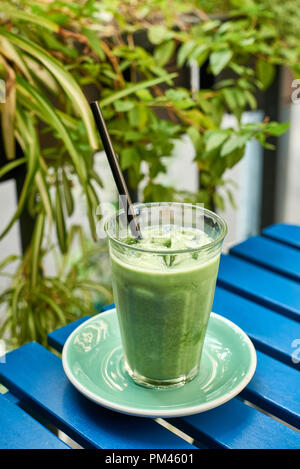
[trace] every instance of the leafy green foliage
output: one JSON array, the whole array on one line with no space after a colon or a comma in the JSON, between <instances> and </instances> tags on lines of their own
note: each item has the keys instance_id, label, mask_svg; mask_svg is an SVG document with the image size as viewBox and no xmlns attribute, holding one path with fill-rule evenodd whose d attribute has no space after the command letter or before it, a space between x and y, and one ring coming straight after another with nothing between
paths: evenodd
<instances>
[{"instance_id":1,"label":"leafy green foliage","mask_svg":"<svg viewBox=\"0 0 300 469\"><path fill-rule=\"evenodd\" d=\"M91 303L112 303L112 294L110 282L99 282L98 278L94 278L90 270L89 265L93 256L99 261L102 255L107 253L104 245L93 246L87 245L83 240L83 234L80 226L74 226L67 239L68 247L66 255L61 258L56 274L50 276L41 269L43 258L55 249L51 245L46 251L41 244L43 238L44 218L41 213L37 219L31 247L23 258L19 259L15 256L10 256L2 261L0 268L0 275L11 277L11 285L1 293L1 302L6 308L6 317L0 328L0 337L3 337L8 330L12 331L12 336L7 338L9 346L14 347L21 345L29 340L35 340L47 346L47 334L54 329L62 326L69 322L77 319L81 316L91 314ZM78 234L83 244L81 248L81 257L72 260L72 254L71 245L76 234ZM5 272L8 264L18 262L17 267L13 276Z\"/></svg>"},{"instance_id":2,"label":"leafy green foliage","mask_svg":"<svg viewBox=\"0 0 300 469\"><path fill-rule=\"evenodd\" d=\"M146 1L116 0L63 0L48 2L40 0L13 0L0 2L0 78L6 81L7 98L1 109L1 123L6 155L10 160L0 171L0 178L20 164L26 164L27 173L16 212L0 236L5 237L26 206L36 217L36 227L28 250L9 289L1 299L9 305L9 325L19 337L40 337L38 330L63 323L63 318L69 319L67 303L87 308L72 291L77 274L73 271L68 289L58 277L54 281L43 275L44 247L49 228L55 229L62 258L68 256L74 226L68 228L67 218L72 215L74 207L72 177L79 181L86 204L92 238L96 238L94 213L99 202L92 182L102 187L101 175L95 172L93 155L96 148L101 148L84 90L96 92L123 169L127 171L130 188L135 189L145 176L144 200L202 202L208 207L224 208L225 203L216 189L226 184L226 170L234 166L243 157L246 143L254 138L269 149L268 136L280 136L288 125L269 122L243 125L241 121L242 112L257 108L256 93L258 89L265 90L271 84L278 65L288 65L295 73L299 73L300 53L298 34L287 32L289 22L279 15L280 1L272 8L270 0L234 0L222 2L215 0L173 0L171 9L169 0ZM200 171L200 189L195 193L180 191L158 184L158 176L166 171L164 158L171 156L175 140L188 133L195 150L195 159ZM211 89L197 91L175 86L175 79L182 69L192 63L208 67L207 71L216 77L216 85ZM233 114L237 120L236 128L222 129L222 119L227 112ZM25 158L15 161L15 138L23 150ZM50 318L38 319L41 304ZM229 203L234 204L230 187L225 187ZM211 12L223 15L224 21L210 16ZM25 316L27 321L21 332L18 326Z\"/></svg>"}]
</instances>

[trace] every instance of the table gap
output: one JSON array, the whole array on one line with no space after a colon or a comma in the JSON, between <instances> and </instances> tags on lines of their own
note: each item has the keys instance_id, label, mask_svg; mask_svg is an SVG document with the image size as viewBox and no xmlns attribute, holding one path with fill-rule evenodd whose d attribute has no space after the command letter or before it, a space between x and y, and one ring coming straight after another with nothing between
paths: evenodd
<instances>
[{"instance_id":1,"label":"table gap","mask_svg":"<svg viewBox=\"0 0 300 469\"><path fill-rule=\"evenodd\" d=\"M239 394L237 397L237 398L245 404L268 416L282 424L298 433L300 433L300 429L291 425L283 420L272 414L266 411L252 402L242 398Z\"/></svg>"},{"instance_id":2,"label":"table gap","mask_svg":"<svg viewBox=\"0 0 300 469\"><path fill-rule=\"evenodd\" d=\"M57 433L58 438L68 445L72 449L85 449L84 447L79 444L73 439L61 430L57 429L58 431L58 435Z\"/></svg>"},{"instance_id":3,"label":"table gap","mask_svg":"<svg viewBox=\"0 0 300 469\"><path fill-rule=\"evenodd\" d=\"M169 422L168 422L162 418L157 418L155 419L154 419L158 424L164 427L170 431L186 441L191 444L195 444L195 443L194 439L185 433L174 426Z\"/></svg>"}]
</instances>

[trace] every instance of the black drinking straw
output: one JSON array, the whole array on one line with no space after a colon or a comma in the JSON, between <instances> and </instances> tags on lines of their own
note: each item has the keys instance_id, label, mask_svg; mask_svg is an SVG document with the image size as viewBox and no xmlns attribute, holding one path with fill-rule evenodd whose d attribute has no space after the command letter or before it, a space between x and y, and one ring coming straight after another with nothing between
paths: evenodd
<instances>
[{"instance_id":1,"label":"black drinking straw","mask_svg":"<svg viewBox=\"0 0 300 469\"><path fill-rule=\"evenodd\" d=\"M112 144L104 119L97 101L89 103L95 120L95 122L100 135L107 158L116 184L119 194L126 197L121 197L125 214L133 236L138 239L142 239L140 228L136 216L125 180L119 164L119 162L114 150Z\"/></svg>"}]
</instances>

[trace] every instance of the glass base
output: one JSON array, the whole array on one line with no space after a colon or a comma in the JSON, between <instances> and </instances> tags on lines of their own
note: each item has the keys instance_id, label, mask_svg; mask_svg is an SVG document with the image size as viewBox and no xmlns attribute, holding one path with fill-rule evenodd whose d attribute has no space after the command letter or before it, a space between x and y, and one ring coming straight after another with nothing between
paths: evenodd
<instances>
[{"instance_id":1,"label":"glass base","mask_svg":"<svg viewBox=\"0 0 300 469\"><path fill-rule=\"evenodd\" d=\"M174 388L182 386L193 379L197 375L199 368L197 367L193 368L188 374L176 378L165 380L157 380L149 378L132 371L128 364L126 360L124 360L124 366L126 371L135 383L141 386L149 388L162 389L167 389Z\"/></svg>"}]
</instances>

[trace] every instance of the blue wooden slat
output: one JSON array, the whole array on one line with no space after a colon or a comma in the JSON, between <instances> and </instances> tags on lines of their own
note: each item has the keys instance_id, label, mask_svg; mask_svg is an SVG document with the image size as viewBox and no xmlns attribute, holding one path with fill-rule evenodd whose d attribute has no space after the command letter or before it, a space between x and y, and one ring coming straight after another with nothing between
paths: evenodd
<instances>
[{"instance_id":1,"label":"blue wooden slat","mask_svg":"<svg viewBox=\"0 0 300 469\"><path fill-rule=\"evenodd\" d=\"M104 408L90 401L80 394L69 382L65 376L60 358L56 356L37 343L29 343L7 354L6 364L0 364L0 377L4 385L20 398L26 404L42 416L59 428L84 447L107 448L191 448L194 447L161 426L153 420L123 415Z\"/></svg>"},{"instance_id":2,"label":"blue wooden slat","mask_svg":"<svg viewBox=\"0 0 300 469\"><path fill-rule=\"evenodd\" d=\"M17 405L21 404L21 402L18 397L13 394L9 392L4 393L5 399L9 400L10 402L16 405Z\"/></svg>"},{"instance_id":3,"label":"blue wooden slat","mask_svg":"<svg viewBox=\"0 0 300 469\"><path fill-rule=\"evenodd\" d=\"M196 442L198 439L208 446L219 448L252 449L263 449L267 448L272 449L299 448L300 442L300 434L268 416L245 404L238 399L234 399L219 407L203 413L197 414L179 419L173 419L169 422L194 437Z\"/></svg>"},{"instance_id":4,"label":"blue wooden slat","mask_svg":"<svg viewBox=\"0 0 300 469\"><path fill-rule=\"evenodd\" d=\"M125 416L100 407L81 396L66 379L62 370L59 358L55 356L39 345L31 343L8 354L8 359L6 365L0 365L0 374L6 386L37 410L74 439L86 447L131 448L149 448L191 447L187 443L173 435L150 419ZM222 406L216 410L219 414L217 427L226 427L228 420L232 422L230 438L226 438L226 446L221 438L219 444L225 447L241 447L240 438L241 425L237 426L237 420L230 417L236 413L236 406L238 406L238 415L241 422L244 435L243 441L245 444L247 433L249 447L259 440L259 447L293 447L300 444L300 435L259 412L234 399L226 405L229 410L224 423ZM209 430L206 436L210 436Z\"/></svg>"},{"instance_id":5,"label":"blue wooden slat","mask_svg":"<svg viewBox=\"0 0 300 469\"><path fill-rule=\"evenodd\" d=\"M106 311L110 309L112 309L116 306L115 305L114 303L107 305L101 308L103 309L101 310L102 312Z\"/></svg>"},{"instance_id":6,"label":"blue wooden slat","mask_svg":"<svg viewBox=\"0 0 300 469\"><path fill-rule=\"evenodd\" d=\"M64 344L67 338L76 328L77 327L91 317L89 316L85 316L62 327L48 334L48 344L55 349L60 352L61 352Z\"/></svg>"},{"instance_id":7,"label":"blue wooden slat","mask_svg":"<svg viewBox=\"0 0 300 469\"><path fill-rule=\"evenodd\" d=\"M300 429L300 402L299 398L300 376L298 371L257 350L257 368L253 378L246 388L242 392L240 396L261 408L265 411L279 418L285 422L299 429Z\"/></svg>"},{"instance_id":8,"label":"blue wooden slat","mask_svg":"<svg viewBox=\"0 0 300 469\"><path fill-rule=\"evenodd\" d=\"M61 352L64 344L67 338L75 328L85 321L90 318L90 316L86 316L70 323L67 325L48 334L48 344L60 352ZM106 311L115 307L114 303L111 304L101 308L101 312L102 312Z\"/></svg>"},{"instance_id":9,"label":"blue wooden slat","mask_svg":"<svg viewBox=\"0 0 300 469\"><path fill-rule=\"evenodd\" d=\"M244 393L246 399L288 423L296 427L300 426L300 401L294 398L297 394L297 382L299 386L299 372L291 367L300 368L300 363L293 363L291 354L295 350L291 345L294 339L300 336L300 324L292 320L223 289L217 286L213 310L235 323L245 331L259 348L286 362L289 366L279 362L273 358L269 358L265 354L258 352L258 364L254 377ZM72 331L70 324L50 334L55 340L59 350L61 350L66 339ZM278 386L275 378L279 382Z\"/></svg>"},{"instance_id":10,"label":"blue wooden slat","mask_svg":"<svg viewBox=\"0 0 300 469\"><path fill-rule=\"evenodd\" d=\"M213 311L224 316L235 323L245 331L250 337L254 344L258 349L295 368L300 369L300 363L292 362L292 355L295 351L294 343L295 339L300 338L300 323L239 295L218 286L215 292Z\"/></svg>"},{"instance_id":11,"label":"blue wooden slat","mask_svg":"<svg viewBox=\"0 0 300 469\"><path fill-rule=\"evenodd\" d=\"M218 277L218 285L257 302L296 320L300 320L300 285L296 282L242 260L230 255L222 255L220 265Z\"/></svg>"},{"instance_id":12,"label":"blue wooden slat","mask_svg":"<svg viewBox=\"0 0 300 469\"><path fill-rule=\"evenodd\" d=\"M255 236L233 247L230 251L231 254L278 273L295 281L300 282L300 251L296 251L295 249L264 237Z\"/></svg>"},{"instance_id":13,"label":"blue wooden slat","mask_svg":"<svg viewBox=\"0 0 300 469\"><path fill-rule=\"evenodd\" d=\"M0 395L0 449L70 449L67 445L60 440L53 434L16 405L4 395Z\"/></svg>"},{"instance_id":14,"label":"blue wooden slat","mask_svg":"<svg viewBox=\"0 0 300 469\"><path fill-rule=\"evenodd\" d=\"M263 231L263 235L267 237L271 238L277 241L291 246L295 248L300 249L300 226L288 224L277 224L266 228Z\"/></svg>"}]
</instances>

